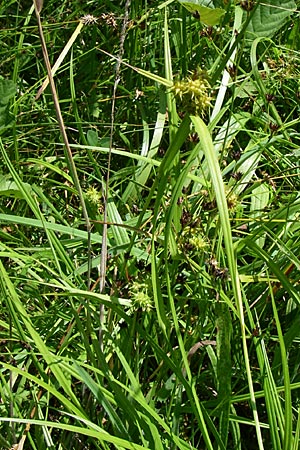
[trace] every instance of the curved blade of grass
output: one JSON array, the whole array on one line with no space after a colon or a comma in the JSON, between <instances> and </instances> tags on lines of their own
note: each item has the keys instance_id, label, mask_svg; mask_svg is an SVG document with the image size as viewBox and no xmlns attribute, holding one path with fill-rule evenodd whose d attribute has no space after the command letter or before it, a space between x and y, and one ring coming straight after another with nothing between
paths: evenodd
<instances>
[{"instance_id":1,"label":"curved blade of grass","mask_svg":"<svg viewBox=\"0 0 300 450\"><path fill-rule=\"evenodd\" d=\"M223 231L225 248L227 256L227 262L231 278L232 286L240 321L244 357L250 394L251 400L251 406L254 418L259 449L263 450L264 448L260 427L256 404L248 352L246 337L245 322L243 308L243 302L241 293L241 289L236 259L233 248L233 244L228 209L223 180L218 160L208 128L200 117L191 116L191 119L202 144L205 155L209 166L212 183L215 193L222 231Z\"/></svg>"},{"instance_id":2,"label":"curved blade of grass","mask_svg":"<svg viewBox=\"0 0 300 450\"><path fill-rule=\"evenodd\" d=\"M156 160L148 156L144 156L140 154L136 153L137 154L129 152L122 149L112 148L110 153L121 156L125 156L129 158L149 164L153 166L160 166L160 161L156 161ZM84 150L85 149L98 152L109 153L109 147L90 146L75 144L71 144L71 148L76 148Z\"/></svg>"},{"instance_id":3,"label":"curved blade of grass","mask_svg":"<svg viewBox=\"0 0 300 450\"><path fill-rule=\"evenodd\" d=\"M0 262L0 270L3 286L6 288L7 294L12 301L11 305L12 309L13 318L15 322L15 326L20 329L22 322L28 332L30 337L34 342L37 348L40 352L62 388L70 397L79 410L81 410L81 406L79 400L73 392L68 382L67 382L64 374L60 368L58 358L50 352L48 348L34 327L15 289L1 261ZM26 343L27 340L22 329L21 337Z\"/></svg>"},{"instance_id":4,"label":"curved blade of grass","mask_svg":"<svg viewBox=\"0 0 300 450\"><path fill-rule=\"evenodd\" d=\"M187 357L187 354L181 334L175 306L170 284L170 277L168 267L168 262L166 262L165 267L169 301L176 334L181 354L184 369L187 375L191 387L187 390L194 413L197 418L199 426L203 435L207 448L212 448L212 443L208 433L207 424L212 431L221 449L226 449L217 431L205 412L200 405L197 393L193 383L190 369ZM189 170L200 150L200 145L197 145L190 154L187 162L180 172L173 189L172 196L168 210L166 221L164 250L165 254L165 261L168 261L169 257L169 251L172 255L172 251L170 248L170 238L173 228L172 223L178 209L177 201L180 195L187 176L188 176ZM163 192L165 190L166 182L162 179L159 185L159 191ZM155 210L156 212L161 201L161 196L157 197ZM177 251L175 248L174 252L176 255Z\"/></svg>"},{"instance_id":5,"label":"curved blade of grass","mask_svg":"<svg viewBox=\"0 0 300 450\"><path fill-rule=\"evenodd\" d=\"M191 448L190 444L186 443L173 434L170 428L167 424L153 408L148 404L143 396L141 391L141 387L138 381L132 371L126 359L117 346L114 346L115 351L123 366L126 372L131 383L130 392L134 399L149 413L150 417L154 419L164 430L177 445L179 450L185 450Z\"/></svg>"},{"instance_id":6,"label":"curved blade of grass","mask_svg":"<svg viewBox=\"0 0 300 450\"><path fill-rule=\"evenodd\" d=\"M45 427L54 428L68 431L72 433L77 433L84 436L93 437L99 440L99 442L107 442L113 444L119 450L125 449L134 450L152 450L147 447L145 447L111 435L97 427L99 429L92 429L80 427L59 422L43 420L26 419L10 418L0 418L0 422L9 422L29 424ZM75 419L79 419L75 416L71 416Z\"/></svg>"},{"instance_id":7,"label":"curved blade of grass","mask_svg":"<svg viewBox=\"0 0 300 450\"><path fill-rule=\"evenodd\" d=\"M85 231L76 229L72 227L46 221L43 221L39 219L35 219L13 215L5 214L0 214L0 222L4 223L19 224L31 227L43 228L47 230L52 230L58 233L64 234L74 237L78 238L84 241L88 241L88 233ZM96 233L92 233L91 238L91 242L98 243L102 243L102 237Z\"/></svg>"},{"instance_id":8,"label":"curved blade of grass","mask_svg":"<svg viewBox=\"0 0 300 450\"><path fill-rule=\"evenodd\" d=\"M87 233L85 231L68 226L55 223L44 220L33 219L28 217L21 217L16 215L6 214L0 214L0 223L5 223L25 225L26 226L35 228L45 228L43 229L54 231L62 235L68 235L77 239L84 241L88 239ZM134 231L147 235L147 232L137 228L135 225L136 221L129 221L130 225L122 222L119 216L112 211L112 218L115 218L117 221L108 222L108 224L116 227L123 228L129 231ZM91 233L91 242L96 243L101 243L103 238L96 233ZM144 217L144 221L148 219L149 214ZM122 240L119 240L119 244L121 247ZM103 221L97 221L97 223L103 223ZM127 237L124 241L128 241ZM129 234L127 232L126 236Z\"/></svg>"}]
</instances>

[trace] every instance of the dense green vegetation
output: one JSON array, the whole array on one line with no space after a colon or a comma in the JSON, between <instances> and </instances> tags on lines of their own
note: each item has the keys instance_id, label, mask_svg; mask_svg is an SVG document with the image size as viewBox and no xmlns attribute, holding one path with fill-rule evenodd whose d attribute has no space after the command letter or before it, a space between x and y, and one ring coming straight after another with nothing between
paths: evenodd
<instances>
[{"instance_id":1,"label":"dense green vegetation","mask_svg":"<svg viewBox=\"0 0 300 450\"><path fill-rule=\"evenodd\" d=\"M300 207L300 81L299 1L180 1L48 0L39 13L52 68L67 44L66 54L54 76L63 122L59 123L54 93L47 87L39 91L47 74L34 6L28 1L7 0L0 5L0 376L0 449L99 449L204 450L299 449L300 426L300 295L299 291ZM65 129L68 143L61 137Z\"/></svg>"}]
</instances>

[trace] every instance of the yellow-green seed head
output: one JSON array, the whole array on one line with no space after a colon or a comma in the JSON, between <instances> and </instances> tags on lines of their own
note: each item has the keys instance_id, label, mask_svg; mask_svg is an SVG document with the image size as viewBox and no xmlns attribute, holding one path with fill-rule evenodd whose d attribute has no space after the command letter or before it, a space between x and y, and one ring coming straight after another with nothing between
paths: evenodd
<instances>
[{"instance_id":1,"label":"yellow-green seed head","mask_svg":"<svg viewBox=\"0 0 300 450\"><path fill-rule=\"evenodd\" d=\"M209 82L204 78L203 79L200 74L198 78L194 79L188 78L187 79L175 82L172 88L175 98L181 103L183 108L189 113L203 116L206 110L211 104L211 98L208 92L210 88Z\"/></svg>"}]
</instances>

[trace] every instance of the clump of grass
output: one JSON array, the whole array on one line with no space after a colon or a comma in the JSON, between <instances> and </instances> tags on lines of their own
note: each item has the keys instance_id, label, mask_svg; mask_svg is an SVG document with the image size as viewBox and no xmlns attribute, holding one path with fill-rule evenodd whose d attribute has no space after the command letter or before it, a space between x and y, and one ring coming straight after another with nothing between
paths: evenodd
<instances>
[{"instance_id":1,"label":"clump of grass","mask_svg":"<svg viewBox=\"0 0 300 450\"><path fill-rule=\"evenodd\" d=\"M82 27L55 76L59 101L91 228L87 230L82 217L82 204L76 184L63 152L52 98L47 87L38 101L33 100L46 75L32 7L14 1L0 6L1 71L0 128L0 300L1 304L0 325L0 448L25 447L29 449L133 448L138 449L294 449L299 448L299 403L298 310L299 246L298 106L297 94L299 57L289 21L271 41L261 38L243 43L245 29L255 9L241 10L239 5L230 5L219 26L208 29L174 1L163 5L156 0L143 4L137 0L132 0L127 30L121 33L125 3L89 2L89 12L73 2L50 0L42 11L43 27L52 67L83 16L96 18L89 27ZM101 256L104 234L108 243L105 276ZM120 35L124 37L124 53L120 61ZM115 57L120 63L119 78L115 78ZM110 104L115 96L114 121Z\"/></svg>"}]
</instances>

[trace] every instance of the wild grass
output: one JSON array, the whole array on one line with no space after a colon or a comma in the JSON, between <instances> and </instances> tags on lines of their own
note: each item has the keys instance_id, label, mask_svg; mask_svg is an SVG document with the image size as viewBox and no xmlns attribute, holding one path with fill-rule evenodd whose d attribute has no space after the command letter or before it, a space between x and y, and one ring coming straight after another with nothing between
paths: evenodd
<instances>
[{"instance_id":1,"label":"wild grass","mask_svg":"<svg viewBox=\"0 0 300 450\"><path fill-rule=\"evenodd\" d=\"M48 1L41 11L42 26L52 68L70 41L64 58L58 64L54 79L71 153L67 159L51 92L47 86L38 100L35 96L47 77L33 5L12 0L0 6L0 152L0 307L0 449L235 449L298 449L300 432L299 371L299 255L299 91L300 56L297 35L299 16L293 1L273 2L268 10L274 27L272 34L252 27L255 10L265 5L215 1L215 7L227 9L219 24L209 28L176 1L87 2ZM79 20L88 13L97 19L97 23L84 24ZM127 8L129 15L125 34L121 31Z\"/></svg>"}]
</instances>

